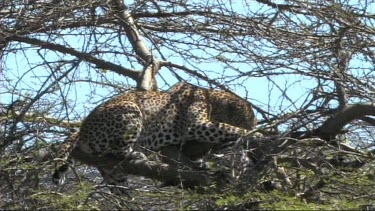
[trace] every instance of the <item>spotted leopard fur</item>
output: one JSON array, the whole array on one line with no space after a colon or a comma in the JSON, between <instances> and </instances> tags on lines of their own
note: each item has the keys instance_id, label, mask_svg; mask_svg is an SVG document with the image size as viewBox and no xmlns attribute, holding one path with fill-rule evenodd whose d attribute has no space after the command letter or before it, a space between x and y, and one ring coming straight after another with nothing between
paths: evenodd
<instances>
[{"instance_id":1,"label":"spotted leopard fur","mask_svg":"<svg viewBox=\"0 0 375 211\"><path fill-rule=\"evenodd\" d=\"M254 127L256 123L253 111L250 104L246 101L232 93L202 88L183 82L177 84L166 92L148 91L134 91L113 98L96 107L83 122L79 133L75 133L67 139L67 146L65 152L60 154L64 158L69 158L69 153L74 147L89 155L96 155L110 153L122 159L147 159L143 149L157 151L169 146L187 145L191 142L197 142L215 144L235 141ZM98 169L108 184L117 184L125 179L121 172L117 172L113 169L103 169ZM53 181L58 183L62 181L63 174L67 168L66 163L57 168L54 174Z\"/></svg>"}]
</instances>

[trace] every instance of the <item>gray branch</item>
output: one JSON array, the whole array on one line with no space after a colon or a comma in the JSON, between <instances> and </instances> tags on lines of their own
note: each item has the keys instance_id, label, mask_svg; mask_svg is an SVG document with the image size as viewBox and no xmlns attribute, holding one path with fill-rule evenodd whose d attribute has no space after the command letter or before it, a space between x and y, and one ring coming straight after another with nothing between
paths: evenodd
<instances>
[{"instance_id":1,"label":"gray branch","mask_svg":"<svg viewBox=\"0 0 375 211\"><path fill-rule=\"evenodd\" d=\"M113 9L115 9L115 15L120 21L121 26L124 30L128 39L132 46L135 52L138 56L143 64L144 68L140 78L137 82L138 88L140 90L148 90L157 89L156 81L154 78L156 74L157 74L161 67L158 60L153 56L151 51L147 47L145 42L142 38L131 14L124 4L122 0L113 0L112 3Z\"/></svg>"}]
</instances>

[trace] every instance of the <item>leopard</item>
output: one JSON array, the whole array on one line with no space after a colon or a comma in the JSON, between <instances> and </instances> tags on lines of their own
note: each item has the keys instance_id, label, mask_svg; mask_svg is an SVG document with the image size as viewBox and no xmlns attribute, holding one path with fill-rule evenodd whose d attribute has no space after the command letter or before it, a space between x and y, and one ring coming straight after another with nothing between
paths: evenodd
<instances>
[{"instance_id":1,"label":"leopard","mask_svg":"<svg viewBox=\"0 0 375 211\"><path fill-rule=\"evenodd\" d=\"M83 121L79 132L73 133L62 145L59 156L63 160L76 159L71 152L78 149L80 153L93 156L109 154L121 160L131 160L142 159L147 160L147 152L156 152L168 148L183 151L188 159L192 157L196 158L203 155L214 145L219 145L235 141L255 128L257 122L251 104L246 100L230 92L204 88L185 82L179 82L166 91L131 91L112 98L93 109ZM126 179L122 172L111 167L97 167L103 178L103 182L112 185L120 185L125 183ZM64 175L68 168L70 162L59 163L53 175L53 181L58 184L62 184L64 180ZM201 143L204 150L197 153L189 151L190 143Z\"/></svg>"}]
</instances>

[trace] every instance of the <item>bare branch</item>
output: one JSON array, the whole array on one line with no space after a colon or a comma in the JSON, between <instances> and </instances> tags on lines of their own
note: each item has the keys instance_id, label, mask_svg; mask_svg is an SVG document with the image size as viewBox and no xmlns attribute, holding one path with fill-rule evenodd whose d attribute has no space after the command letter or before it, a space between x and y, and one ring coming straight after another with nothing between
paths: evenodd
<instances>
[{"instance_id":1,"label":"bare branch","mask_svg":"<svg viewBox=\"0 0 375 211\"><path fill-rule=\"evenodd\" d=\"M343 85L348 68L351 56L351 52L347 52L344 48L344 40L345 33L349 30L348 26L340 29L338 33L338 37L335 42L334 48L333 50L336 57L337 64L337 68L333 71L335 85L339 103L339 109L341 109L345 107L348 99L344 85Z\"/></svg>"},{"instance_id":2,"label":"bare branch","mask_svg":"<svg viewBox=\"0 0 375 211\"><path fill-rule=\"evenodd\" d=\"M325 121L316 131L314 134L321 138L326 140L328 139L335 138L336 135L340 133L344 126L353 121L353 120L360 119L368 115L375 116L375 105L374 103L370 103L368 104L360 104L348 105L333 116Z\"/></svg>"},{"instance_id":3,"label":"bare branch","mask_svg":"<svg viewBox=\"0 0 375 211\"><path fill-rule=\"evenodd\" d=\"M159 62L152 54L147 47L146 44L139 33L137 27L131 14L126 7L122 0L111 0L112 3L117 11L115 11L117 17L120 21L120 24L124 30L134 50L141 60L145 68L142 73L141 78L137 81L138 89L143 90L152 90L150 89L156 90L157 88L156 81L154 77L158 72L160 68Z\"/></svg>"},{"instance_id":4,"label":"bare branch","mask_svg":"<svg viewBox=\"0 0 375 211\"><path fill-rule=\"evenodd\" d=\"M41 48L46 49L54 50L59 52L69 54L75 56L79 59L95 64L97 68L105 69L113 71L121 75L123 75L131 78L137 81L139 79L140 75L141 72L139 71L134 70L125 68L119 65L117 65L95 57L87 53L83 53L73 49L74 48L69 48L59 44L55 44L33 38L31 38L24 36L13 35L8 39L12 40L22 42L41 47Z\"/></svg>"}]
</instances>

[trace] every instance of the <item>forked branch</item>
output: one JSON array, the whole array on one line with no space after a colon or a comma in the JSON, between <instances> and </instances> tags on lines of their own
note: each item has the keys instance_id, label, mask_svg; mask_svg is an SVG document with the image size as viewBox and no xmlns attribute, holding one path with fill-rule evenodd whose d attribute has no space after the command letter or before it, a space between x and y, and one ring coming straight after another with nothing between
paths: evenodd
<instances>
[{"instance_id":1,"label":"forked branch","mask_svg":"<svg viewBox=\"0 0 375 211\"><path fill-rule=\"evenodd\" d=\"M357 104L345 106L344 108L339 111L333 116L325 121L314 133L314 135L326 140L334 138L334 137L340 133L340 132L344 127L346 125L354 120L359 119L361 119L367 116L375 116L375 104L373 103L369 103L367 104Z\"/></svg>"}]
</instances>

